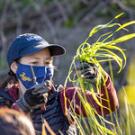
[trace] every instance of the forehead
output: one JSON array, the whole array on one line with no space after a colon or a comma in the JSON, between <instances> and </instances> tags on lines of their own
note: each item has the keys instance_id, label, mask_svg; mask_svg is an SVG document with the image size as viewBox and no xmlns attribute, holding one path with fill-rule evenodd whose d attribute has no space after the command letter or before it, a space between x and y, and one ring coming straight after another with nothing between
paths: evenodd
<instances>
[{"instance_id":1,"label":"forehead","mask_svg":"<svg viewBox=\"0 0 135 135\"><path fill-rule=\"evenodd\" d=\"M42 50L32 54L28 55L27 55L21 58L33 59L37 59L35 58L39 59L42 58L51 59L51 57L52 57L48 48L46 48Z\"/></svg>"}]
</instances>

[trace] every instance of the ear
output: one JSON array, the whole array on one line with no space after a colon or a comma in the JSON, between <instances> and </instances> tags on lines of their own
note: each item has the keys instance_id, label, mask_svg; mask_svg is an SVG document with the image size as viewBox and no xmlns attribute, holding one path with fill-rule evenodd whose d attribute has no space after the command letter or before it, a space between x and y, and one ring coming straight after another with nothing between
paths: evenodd
<instances>
[{"instance_id":1,"label":"ear","mask_svg":"<svg viewBox=\"0 0 135 135\"><path fill-rule=\"evenodd\" d=\"M16 73L18 67L16 62L13 62L10 67L11 71L14 73Z\"/></svg>"}]
</instances>

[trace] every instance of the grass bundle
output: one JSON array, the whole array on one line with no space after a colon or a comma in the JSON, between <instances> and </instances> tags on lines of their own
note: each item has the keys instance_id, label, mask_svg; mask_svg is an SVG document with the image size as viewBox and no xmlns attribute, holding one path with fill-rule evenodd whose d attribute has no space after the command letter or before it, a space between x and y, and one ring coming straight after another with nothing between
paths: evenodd
<instances>
[{"instance_id":1,"label":"grass bundle","mask_svg":"<svg viewBox=\"0 0 135 135\"><path fill-rule=\"evenodd\" d=\"M91 30L86 39L82 44L80 44L70 66L68 74L64 84L65 89L66 87L68 82L69 82L76 86L77 84L81 90L77 92L82 105L84 109L87 116L88 117L83 117L82 115L78 115L75 111L75 104L74 99L70 105L70 110L69 110L65 107L65 113L68 113L72 118L76 124L76 125L78 129L78 134L81 135L129 135L131 134L130 127L131 126L129 121L132 120L135 122L132 109L131 108L128 104L128 102L126 94L123 96L124 100L124 116L120 113L120 117L117 112L112 112L110 108L110 103L109 98L105 99L100 98L101 100L97 97L97 93L100 93L101 85L101 83L105 84L106 80L104 73L105 73L103 67L102 69L102 64L103 62L107 62L111 63L112 61L116 62L119 68L118 73L120 73L124 68L126 64L126 57L125 52L119 45L119 43L122 43L135 37L135 33L127 33L123 35L116 38L114 38L114 35L123 30L127 32L128 31L127 27L131 25L135 24L135 21L130 21L123 24L118 23L115 21L123 15L123 14L123 12L115 17L109 22L108 23L96 26ZM88 63L93 63L97 66L98 70L98 76L94 85L88 81L85 80L78 72L77 65L78 61L84 61ZM88 103L85 93L85 92L89 91L91 94L96 103L100 106L102 110L105 108L109 110L110 113L111 114L107 116L103 115L99 115L92 105ZM90 39L93 38L97 34L101 32L106 29L110 31L102 34L98 37L94 43L90 43ZM106 100L108 104L108 109L107 107L102 105L102 100ZM68 100L65 94L65 106ZM113 68L114 67L110 66L111 73L113 74L112 70ZM108 98L108 93L106 89L106 95ZM42 134L45 134L45 131L43 129Z\"/></svg>"},{"instance_id":2,"label":"grass bundle","mask_svg":"<svg viewBox=\"0 0 135 135\"><path fill-rule=\"evenodd\" d=\"M83 118L83 116L79 116L74 112L75 108L71 105L72 111L70 111L70 115L72 116L76 123L79 130L79 134L84 135L92 134L97 135L122 135L122 129L120 126L119 121L118 114L111 111L109 107L110 103L109 99L105 99L108 103L108 108L107 108L110 112L109 120L104 116L99 115L93 107L88 102L86 98L83 93L87 92L85 91L90 91L96 103L102 107L100 108L105 108L105 106L103 106L101 101L97 98L97 93L100 93L101 83L105 84L106 80L104 76L104 70L102 67L102 63L105 62L109 62L113 61L116 62L119 68L118 73L122 71L126 64L126 56L124 51L119 45L119 43L122 43L135 37L135 33L127 33L123 35L116 38L114 38L114 35L123 30L127 32L128 31L127 27L131 25L135 24L135 21L130 21L123 24L118 23L115 21L123 15L124 14L122 13L118 15L108 23L96 26L91 30L88 36L84 42L79 46L70 66L68 74L64 84L65 88L68 82L69 82L73 84L74 85L78 85L81 89L79 93L79 97L87 115L87 118ZM89 63L93 63L97 66L98 70L98 76L96 82L96 86L88 82L82 77L78 74L77 65L76 67L78 61L84 61ZM90 43L90 39L94 37L96 34L101 32L107 29L110 31L105 33L104 33L99 36L94 43ZM67 102L66 97L65 98L65 102ZM106 93L107 95L107 90Z\"/></svg>"}]
</instances>

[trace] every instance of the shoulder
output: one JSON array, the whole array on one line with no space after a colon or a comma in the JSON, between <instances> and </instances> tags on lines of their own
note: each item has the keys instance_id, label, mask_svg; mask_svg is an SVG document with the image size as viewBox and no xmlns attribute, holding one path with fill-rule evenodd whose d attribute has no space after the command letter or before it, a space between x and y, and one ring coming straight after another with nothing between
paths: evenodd
<instances>
[{"instance_id":1,"label":"shoulder","mask_svg":"<svg viewBox=\"0 0 135 135\"><path fill-rule=\"evenodd\" d=\"M10 96L7 89L1 88L0 89L0 107L9 106L10 106L13 101L12 97Z\"/></svg>"},{"instance_id":2,"label":"shoulder","mask_svg":"<svg viewBox=\"0 0 135 135\"><path fill-rule=\"evenodd\" d=\"M14 86L8 89L8 93L13 100L16 101L19 97L19 88Z\"/></svg>"},{"instance_id":3,"label":"shoulder","mask_svg":"<svg viewBox=\"0 0 135 135\"><path fill-rule=\"evenodd\" d=\"M11 89L4 88L0 88L0 107L2 107L6 106L10 107L12 104L13 103L17 100L17 95L16 95L18 90L15 88L9 88Z\"/></svg>"}]
</instances>

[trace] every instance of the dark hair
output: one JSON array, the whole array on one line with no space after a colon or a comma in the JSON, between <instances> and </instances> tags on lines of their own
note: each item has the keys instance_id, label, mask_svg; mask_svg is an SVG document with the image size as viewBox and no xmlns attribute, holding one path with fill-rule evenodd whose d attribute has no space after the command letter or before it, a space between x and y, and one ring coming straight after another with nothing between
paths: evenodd
<instances>
[{"instance_id":1,"label":"dark hair","mask_svg":"<svg viewBox=\"0 0 135 135\"><path fill-rule=\"evenodd\" d=\"M8 84L16 85L18 82L18 81L16 76L10 68L9 72L4 76L6 76L0 86L0 88L5 88L9 85ZM14 61L17 63L19 63L20 59L21 58L19 58Z\"/></svg>"},{"instance_id":2,"label":"dark hair","mask_svg":"<svg viewBox=\"0 0 135 135\"><path fill-rule=\"evenodd\" d=\"M35 133L34 128L30 119L21 112L16 111L11 109L3 108L4 109L0 109L0 135L35 135Z\"/></svg>"}]
</instances>

